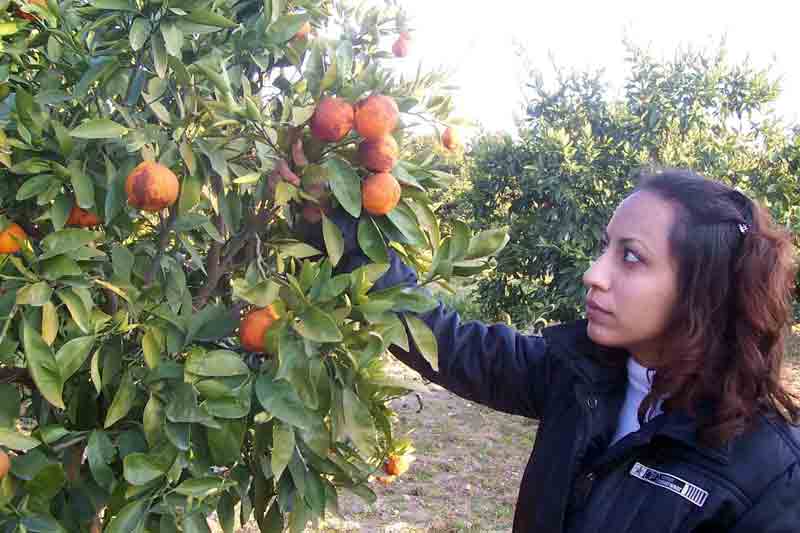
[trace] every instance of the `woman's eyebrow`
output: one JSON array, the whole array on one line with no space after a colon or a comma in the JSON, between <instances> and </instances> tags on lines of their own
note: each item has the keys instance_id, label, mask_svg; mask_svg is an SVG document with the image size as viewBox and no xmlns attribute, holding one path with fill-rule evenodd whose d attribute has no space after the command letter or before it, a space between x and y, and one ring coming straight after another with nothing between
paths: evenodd
<instances>
[{"instance_id":1,"label":"woman's eyebrow","mask_svg":"<svg viewBox=\"0 0 800 533\"><path fill-rule=\"evenodd\" d=\"M624 237L617 239L620 243L620 244L624 245L633 243L644 248L645 252L652 253L649 247L642 240L632 237ZM604 229L602 234L603 238L606 242L611 242L611 239L609 235L607 230Z\"/></svg>"}]
</instances>

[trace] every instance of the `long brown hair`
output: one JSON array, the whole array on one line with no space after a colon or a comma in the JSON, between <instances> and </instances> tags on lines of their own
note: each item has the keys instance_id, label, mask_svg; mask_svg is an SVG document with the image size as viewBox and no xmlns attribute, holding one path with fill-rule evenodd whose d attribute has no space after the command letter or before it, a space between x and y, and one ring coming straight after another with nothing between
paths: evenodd
<instances>
[{"instance_id":1,"label":"long brown hair","mask_svg":"<svg viewBox=\"0 0 800 533\"><path fill-rule=\"evenodd\" d=\"M677 216L669 237L671 251L678 263L678 290L681 297L672 316L664 352L665 364L657 369L651 393L641 404L638 415L641 421L660 396L666 409L684 409L698 418L700 440L714 447L724 444L749 429L758 412L775 414L796 425L800 419L800 399L781 384L781 372L785 339L792 317L792 302L797 269L792 236L776 224L766 209L731 187L686 170L666 170L641 177L636 189L652 192L676 206ZM699 405L711 405L710 415L699 417Z\"/></svg>"}]
</instances>

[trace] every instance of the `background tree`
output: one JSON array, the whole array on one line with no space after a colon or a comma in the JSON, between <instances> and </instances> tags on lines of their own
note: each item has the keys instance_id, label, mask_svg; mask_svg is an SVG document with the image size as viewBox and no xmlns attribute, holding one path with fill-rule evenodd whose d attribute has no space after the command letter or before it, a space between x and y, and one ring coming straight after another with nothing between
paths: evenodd
<instances>
[{"instance_id":1,"label":"background tree","mask_svg":"<svg viewBox=\"0 0 800 533\"><path fill-rule=\"evenodd\" d=\"M582 314L584 290L580 278L593 259L603 229L616 205L633 188L637 172L662 166L688 167L739 188L768 205L779 222L797 232L800 197L797 180L798 132L782 122L771 107L779 93L778 83L765 71L747 63L731 64L722 48L714 51L680 50L672 60L656 59L645 50L627 42L629 73L621 97L612 96L600 72L557 72L557 79L549 86L538 72L531 70L526 118L520 123L520 137L484 136L473 142L469 156L472 191L465 196L475 227L509 225L512 240L499 256L497 269L486 274L476 292L487 317L507 310L517 325L541 327L545 322L570 320Z\"/></svg>"}]
</instances>

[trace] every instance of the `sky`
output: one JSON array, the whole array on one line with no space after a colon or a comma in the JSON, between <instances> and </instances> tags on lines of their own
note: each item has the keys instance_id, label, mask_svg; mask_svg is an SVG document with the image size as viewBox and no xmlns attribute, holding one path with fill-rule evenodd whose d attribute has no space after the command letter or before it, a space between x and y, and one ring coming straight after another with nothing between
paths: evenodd
<instances>
[{"instance_id":1,"label":"sky","mask_svg":"<svg viewBox=\"0 0 800 533\"><path fill-rule=\"evenodd\" d=\"M606 80L615 91L623 84L626 73L623 39L626 35L637 45L648 47L658 57L672 57L679 46L715 48L724 36L731 61L749 59L756 68L767 68L781 80L782 95L776 104L776 110L788 120L800 120L800 3L795 0L728 1L708 0L633 1L629 0L586 1L582 0L400 0L410 16L414 42L411 52L399 68L415 70L420 60L426 69L444 65L453 72L452 82L461 88L456 97L456 114L480 122L488 130L513 132L514 114L522 100L520 90L526 77L514 51L515 40L524 45L536 68L542 71L545 81L553 79L551 56L560 68L604 69Z\"/></svg>"}]
</instances>

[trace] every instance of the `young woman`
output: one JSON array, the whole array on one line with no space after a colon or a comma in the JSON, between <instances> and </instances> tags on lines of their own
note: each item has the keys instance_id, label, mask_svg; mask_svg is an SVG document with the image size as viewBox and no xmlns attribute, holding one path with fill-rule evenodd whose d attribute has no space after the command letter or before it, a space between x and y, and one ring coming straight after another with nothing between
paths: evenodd
<instances>
[{"instance_id":1,"label":"young woman","mask_svg":"<svg viewBox=\"0 0 800 533\"><path fill-rule=\"evenodd\" d=\"M540 419L535 446L522 478L513 531L517 533L649 533L691 532L788 533L800 530L800 405L780 381L784 338L790 322L796 269L791 237L775 225L766 210L736 190L688 171L670 170L647 176L617 208L606 229L605 245L583 278L587 290L586 319L545 329L542 336L525 336L505 326L463 321L442 306L420 316L434 331L439 347L439 370L435 372L414 347L409 353L392 346L393 354L424 377L469 400L505 412ZM414 273L393 254L391 267L376 288L417 282ZM346 270L368 261L358 252L348 256Z\"/></svg>"}]
</instances>

